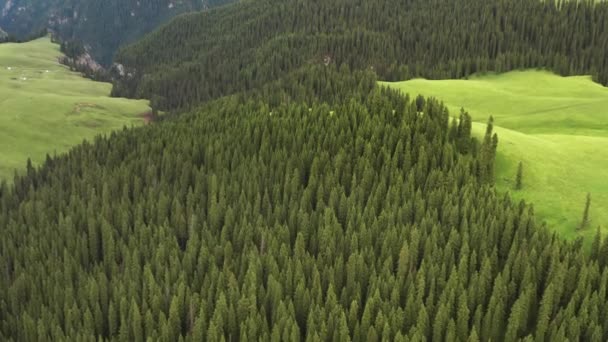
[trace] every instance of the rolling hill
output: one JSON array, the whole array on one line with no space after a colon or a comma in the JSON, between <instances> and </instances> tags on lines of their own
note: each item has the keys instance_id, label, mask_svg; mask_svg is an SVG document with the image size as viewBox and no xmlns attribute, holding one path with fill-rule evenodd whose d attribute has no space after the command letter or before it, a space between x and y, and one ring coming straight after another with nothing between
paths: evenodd
<instances>
[{"instance_id":1,"label":"rolling hill","mask_svg":"<svg viewBox=\"0 0 608 342\"><path fill-rule=\"evenodd\" d=\"M482 136L489 116L493 116L495 129L499 137L496 171L496 187L503 191L510 191L513 197L533 203L537 213L548 225L567 237L594 236L597 226L601 226L604 232L608 232L608 140L608 89L594 82L586 76L561 77L545 71L516 71L508 73L474 76L466 80L431 80L417 79L404 82L383 83L407 93L436 97L445 103L452 113L458 113L462 107L470 113L475 122L473 131ZM592 194L591 225L582 231L576 231L582 220L587 192ZM523 163L524 185L521 191L515 191L515 178L519 161Z\"/></svg>"},{"instance_id":2,"label":"rolling hill","mask_svg":"<svg viewBox=\"0 0 608 342\"><path fill-rule=\"evenodd\" d=\"M50 42L50 38L41 38L27 43L8 43L0 44L0 143L0 179L12 179L14 170L22 170L30 157L35 165L44 161L46 154L60 153L100 133L106 133L127 126L143 124L142 114L150 110L146 102L108 97L112 85L107 83L93 82L69 70L58 62L59 46Z\"/></svg>"}]
</instances>

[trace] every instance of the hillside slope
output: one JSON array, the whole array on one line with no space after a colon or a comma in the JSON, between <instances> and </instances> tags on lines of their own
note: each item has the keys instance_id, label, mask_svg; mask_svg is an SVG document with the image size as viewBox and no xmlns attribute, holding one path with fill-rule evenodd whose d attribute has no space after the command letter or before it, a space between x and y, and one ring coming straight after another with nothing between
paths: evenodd
<instances>
[{"instance_id":1,"label":"hillside slope","mask_svg":"<svg viewBox=\"0 0 608 342\"><path fill-rule=\"evenodd\" d=\"M476 124L474 128L478 135L483 135L488 118L492 114L500 143L498 149L496 170L496 186L503 191L510 191L514 197L534 203L537 214L553 228L568 237L592 237L599 225L605 232L608 228L608 187L606 181L608 177L608 88L600 86L584 76L562 77L543 71L518 71L502 74L493 74L474 76L467 80L429 80L417 79L404 82L382 83L401 90L406 93L438 97L455 114L462 108L470 113ZM592 195L589 225L580 231L587 192ZM515 180L519 161L523 164L523 189L515 190Z\"/></svg>"},{"instance_id":2,"label":"hillside slope","mask_svg":"<svg viewBox=\"0 0 608 342\"><path fill-rule=\"evenodd\" d=\"M24 38L44 28L49 28L55 32L64 40L73 40L82 42L91 48L92 55L100 62L108 65L118 47L126 43L132 42L171 18L184 12L202 10L231 2L231 0L125 0L118 1L56 0L33 1L23 0L0 0L0 28L20 38Z\"/></svg>"},{"instance_id":3,"label":"hillside slope","mask_svg":"<svg viewBox=\"0 0 608 342\"><path fill-rule=\"evenodd\" d=\"M183 108L225 95L258 87L309 64L334 64L347 70L373 69L383 80L401 80L419 76L430 78L459 78L481 71L506 71L522 67L547 67L561 74L591 74L599 83L608 84L608 4L585 1L569 2L506 0L409 0L355 1L347 0L325 1L272 0L254 1L250 0L204 13L189 14L178 18L134 44L122 49L116 56L123 72L115 75L113 95L150 98L155 106L164 109Z\"/></svg>"},{"instance_id":4,"label":"hillside slope","mask_svg":"<svg viewBox=\"0 0 608 342\"><path fill-rule=\"evenodd\" d=\"M8 43L0 44L0 180L12 180L15 170L22 174L29 158L35 166L44 161L47 154L62 153L79 144L86 138L90 140L98 134L105 133L127 126L144 124L142 114L149 111L148 102L109 97L111 85L107 83L96 82L83 78L80 74L70 71L57 60L61 53L58 46L45 37L26 43Z\"/></svg>"},{"instance_id":5,"label":"hillside slope","mask_svg":"<svg viewBox=\"0 0 608 342\"><path fill-rule=\"evenodd\" d=\"M122 130L78 146L20 174L11 186L0 183L0 340L14 341L381 341L608 341L608 239L598 234L587 249L578 241L565 241L538 222L533 208L496 191L493 185L497 138L488 127L480 140L473 136L473 119L466 113L451 122L449 110L435 99L411 99L397 91L378 88L376 75L462 75L480 68L510 69L517 65L547 63L566 72L595 68L600 79L605 51L606 7L570 1L560 9L535 1L440 0L372 1L244 0L237 5L179 18L120 54L124 66L115 70L126 77L116 84L114 92L154 98L155 106L192 109L165 116L158 124ZM534 41L551 33L566 35L540 44Z\"/></svg>"},{"instance_id":6,"label":"hillside slope","mask_svg":"<svg viewBox=\"0 0 608 342\"><path fill-rule=\"evenodd\" d=\"M540 341L602 341L608 339L608 239L598 239L590 256L578 245L560 240L535 223L533 209L496 193L478 174L488 171L493 162L491 132L483 143L471 138L470 119L450 126L448 111L436 101L427 101L421 106L393 91L379 91L367 74L349 74L330 67L306 69L311 84L342 85L337 94L351 93L346 101L298 102L273 106L256 96L224 98L160 124L123 131L78 147L17 179L13 188L0 186L0 271L0 339L5 340L114 340L215 341L260 340L379 341L472 340L515 341L528 336ZM322 88L312 92L321 98L327 95Z\"/></svg>"}]
</instances>

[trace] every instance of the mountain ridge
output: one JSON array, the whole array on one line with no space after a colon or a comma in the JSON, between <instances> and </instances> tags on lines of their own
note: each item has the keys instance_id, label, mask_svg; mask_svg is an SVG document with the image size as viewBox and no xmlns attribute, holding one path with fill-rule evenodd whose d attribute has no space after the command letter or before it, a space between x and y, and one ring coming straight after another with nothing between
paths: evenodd
<instances>
[{"instance_id":1,"label":"mountain ridge","mask_svg":"<svg viewBox=\"0 0 608 342\"><path fill-rule=\"evenodd\" d=\"M520 68L546 67L562 75L591 74L602 84L608 84L608 4L588 2L549 2L501 0L463 0L454 2L411 0L405 1L387 0L372 2L338 0L330 2L286 1L245 1L204 13L193 13L175 18L137 42L124 47L117 52L115 61L123 66L132 77L115 77L113 95L150 99L161 109L173 109L192 106L218 97L256 88L310 64L335 64L350 70L372 69L383 80L402 80L416 77L437 78L462 78L477 72L490 71L502 72Z\"/></svg>"},{"instance_id":2,"label":"mountain ridge","mask_svg":"<svg viewBox=\"0 0 608 342\"><path fill-rule=\"evenodd\" d=\"M83 0L52 0L36 2L31 2L24 0L0 0L0 25L6 32L19 38L23 39L43 29L47 28L54 32L62 41L77 41L89 47L91 53L97 61L104 65L110 65L114 53L121 45L134 41L164 22L175 16L186 12L204 10L231 2L233 0L146 0L110 1L94 2Z\"/></svg>"}]
</instances>

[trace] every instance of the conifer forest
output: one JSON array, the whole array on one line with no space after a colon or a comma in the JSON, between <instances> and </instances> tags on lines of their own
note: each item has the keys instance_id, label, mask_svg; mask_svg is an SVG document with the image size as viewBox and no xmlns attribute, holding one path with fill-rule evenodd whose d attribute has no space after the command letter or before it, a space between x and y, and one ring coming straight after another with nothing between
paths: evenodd
<instances>
[{"instance_id":1,"label":"conifer forest","mask_svg":"<svg viewBox=\"0 0 608 342\"><path fill-rule=\"evenodd\" d=\"M49 150L44 161L25 160L13 177L0 181L0 341L526 341L608 341L608 229L593 216L598 208L593 188L580 202L580 225L571 230L588 232L583 238L565 239L535 213L535 204L495 188L501 138L493 118L478 124L467 108L451 111L440 98L401 93L378 82L414 79L464 79L480 73L539 68L562 76L589 75L599 88L608 85L608 3L600 1L476 0L244 0L212 8L192 7L117 51L102 72L112 84L111 96L149 100L151 122L97 135L59 154ZM64 53L76 59L88 51L85 44L57 35ZM518 162L513 192L530 185L528 165ZM99 15L101 28L123 12ZM162 6L163 1L142 1L141 6ZM481 135L473 132L476 124L486 125ZM74 1L54 1L69 9ZM0 120L3 110L0 78Z\"/></svg>"}]
</instances>

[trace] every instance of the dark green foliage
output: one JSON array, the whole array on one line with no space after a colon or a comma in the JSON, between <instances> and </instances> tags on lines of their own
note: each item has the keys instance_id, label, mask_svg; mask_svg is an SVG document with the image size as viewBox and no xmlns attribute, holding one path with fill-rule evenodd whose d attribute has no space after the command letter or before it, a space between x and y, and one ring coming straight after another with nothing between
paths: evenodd
<instances>
[{"instance_id":1,"label":"dark green foliage","mask_svg":"<svg viewBox=\"0 0 608 342\"><path fill-rule=\"evenodd\" d=\"M64 41L66 42L62 42L60 46L61 52L70 58L77 58L84 54L86 51L84 46L82 42L72 41Z\"/></svg>"},{"instance_id":2,"label":"dark green foliage","mask_svg":"<svg viewBox=\"0 0 608 342\"><path fill-rule=\"evenodd\" d=\"M494 179L494 164L498 142L498 138L497 134L493 132L493 124L494 120L491 115L487 124L486 131L479 155L477 172L480 180L486 183L493 183ZM470 127L466 130L470 133ZM468 123L466 124L470 126L472 124Z\"/></svg>"},{"instance_id":3,"label":"dark green foliage","mask_svg":"<svg viewBox=\"0 0 608 342\"><path fill-rule=\"evenodd\" d=\"M557 69L565 61L564 73L592 70L601 77L606 15L606 5L517 1L324 1L248 1L216 11L183 17L120 54L127 67L114 92L151 97L155 110L205 104L180 115L165 115L157 124L121 131L82 144L65 155L49 157L42 167L31 166L9 186L0 183L0 340L251 341L283 340L340 341L424 341L428 340L509 341L608 341L608 239L597 236L590 256L580 243L565 242L536 224L532 207L495 192L492 183L498 141L491 119L481 142L471 137L472 117L462 109L458 120L451 120L447 109L435 99L410 98L376 86L376 77L463 76L481 70L547 65Z\"/></svg>"},{"instance_id":4,"label":"dark green foliage","mask_svg":"<svg viewBox=\"0 0 608 342\"><path fill-rule=\"evenodd\" d=\"M203 13L184 15L118 53L116 60L127 69L121 76L116 75L114 96L157 98L161 109L185 108L211 99L258 87L310 64L343 66L347 70L373 70L382 80L400 80L415 77L438 78L462 78L477 72L492 71L500 72L521 68L548 68L560 74L592 74L597 81L608 85L608 3L592 1L454 0L392 0L370 1L336 0L330 1L274 0L247 1Z\"/></svg>"},{"instance_id":5,"label":"dark green foliage","mask_svg":"<svg viewBox=\"0 0 608 342\"><path fill-rule=\"evenodd\" d=\"M33 32L27 36L21 39L14 35L6 33L0 27L0 43L20 43L29 41L43 37L47 35L49 32L45 29Z\"/></svg>"},{"instance_id":6,"label":"dark green foliage","mask_svg":"<svg viewBox=\"0 0 608 342\"><path fill-rule=\"evenodd\" d=\"M0 43L7 43L14 42L18 42L17 38L13 36L7 34L2 31L0 31ZM2 34L3 33L5 34Z\"/></svg>"},{"instance_id":7,"label":"dark green foliage","mask_svg":"<svg viewBox=\"0 0 608 342\"><path fill-rule=\"evenodd\" d=\"M606 243L597 249L600 255L589 258L580 247L561 240L535 224L531 208L497 194L480 176L495 147L491 128L482 143L470 137L470 119L464 111L459 122L450 123L447 110L434 99L411 101L393 91L376 89L370 73L346 73L324 66L294 77L302 81L304 92L297 83L276 83L254 92L212 102L197 110L144 128L128 129L77 147L67 155L51 158L40 168L32 167L10 187L0 186L0 340L80 340L96 338L133 341L158 340L328 340L345 341L458 339L474 341L507 341L533 336L539 341L608 339L607 268L600 268L596 260L606 260ZM264 99L276 93L282 101L272 105ZM331 90L308 85L343 86Z\"/></svg>"},{"instance_id":8,"label":"dark green foliage","mask_svg":"<svg viewBox=\"0 0 608 342\"><path fill-rule=\"evenodd\" d=\"M81 42L90 47L90 52L100 63L109 65L116 50L123 44L132 42L175 16L185 12L202 10L232 2L231 0L185 0L179 1L167 0L38 0L0 0L0 25L5 31L22 40L41 30L49 28L63 41L76 41Z\"/></svg>"}]
</instances>

